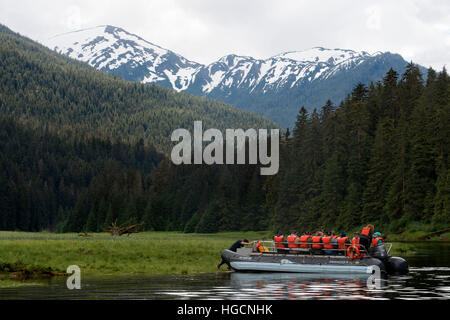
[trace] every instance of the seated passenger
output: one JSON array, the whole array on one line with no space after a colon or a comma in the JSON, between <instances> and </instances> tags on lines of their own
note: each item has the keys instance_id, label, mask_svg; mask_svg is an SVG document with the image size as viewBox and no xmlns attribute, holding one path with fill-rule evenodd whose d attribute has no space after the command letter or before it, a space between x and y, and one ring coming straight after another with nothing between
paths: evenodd
<instances>
[{"instance_id":1,"label":"seated passenger","mask_svg":"<svg viewBox=\"0 0 450 320\"><path fill-rule=\"evenodd\" d=\"M299 248L299 244L300 240L298 236L296 231L292 231L290 235L287 237L288 243L288 247L292 250L289 250L294 252L292 253L297 253L295 249Z\"/></svg>"},{"instance_id":2,"label":"seated passenger","mask_svg":"<svg viewBox=\"0 0 450 320\"><path fill-rule=\"evenodd\" d=\"M278 234L277 235L273 237L275 245L276 251L277 249L277 253L284 253L286 252L285 247L285 240L284 236L282 232L278 232Z\"/></svg>"},{"instance_id":3,"label":"seated passenger","mask_svg":"<svg viewBox=\"0 0 450 320\"><path fill-rule=\"evenodd\" d=\"M350 244L349 238L347 237L345 232L342 232L340 237L337 238L338 248L338 254L341 255L345 255L346 253L347 246Z\"/></svg>"},{"instance_id":4,"label":"seated passenger","mask_svg":"<svg viewBox=\"0 0 450 320\"><path fill-rule=\"evenodd\" d=\"M365 247L360 245L360 234L359 232L355 232L355 235L351 242L351 245L355 245L358 249L360 253L359 258L362 259L364 257Z\"/></svg>"},{"instance_id":5,"label":"seated passenger","mask_svg":"<svg viewBox=\"0 0 450 320\"><path fill-rule=\"evenodd\" d=\"M355 232L354 235L354 237L352 239L351 244L355 244L359 245L360 241L360 234L359 232Z\"/></svg>"},{"instance_id":6,"label":"seated passenger","mask_svg":"<svg viewBox=\"0 0 450 320\"><path fill-rule=\"evenodd\" d=\"M256 252L265 253L263 252L268 252L269 250L265 245L264 247L263 241L264 243L264 239L262 240L258 240L256 243L255 248L254 248Z\"/></svg>"},{"instance_id":7,"label":"seated passenger","mask_svg":"<svg viewBox=\"0 0 450 320\"><path fill-rule=\"evenodd\" d=\"M312 243L311 247L313 255L314 254L323 254L322 250L323 246L322 239L323 234L321 231L317 231L315 235L315 236L312 237Z\"/></svg>"},{"instance_id":8,"label":"seated passenger","mask_svg":"<svg viewBox=\"0 0 450 320\"><path fill-rule=\"evenodd\" d=\"M310 242L311 243L312 241L312 235L311 237L310 232L306 231L300 238L300 248L307 249L311 248Z\"/></svg>"},{"instance_id":9,"label":"seated passenger","mask_svg":"<svg viewBox=\"0 0 450 320\"><path fill-rule=\"evenodd\" d=\"M337 240L338 236L336 235L334 231L332 231L331 234L331 239L330 243L332 244L333 248L333 254L336 255L338 254L338 245Z\"/></svg>"},{"instance_id":10,"label":"seated passenger","mask_svg":"<svg viewBox=\"0 0 450 320\"><path fill-rule=\"evenodd\" d=\"M328 231L327 235L322 237L323 246L324 250L324 254L327 255L333 255L334 253L333 246L331 243L331 239L332 239L330 231L329 233Z\"/></svg>"},{"instance_id":11,"label":"seated passenger","mask_svg":"<svg viewBox=\"0 0 450 320\"><path fill-rule=\"evenodd\" d=\"M378 245L383 244L383 239L380 232L375 232L373 235L371 246L372 248L377 246Z\"/></svg>"}]
</instances>

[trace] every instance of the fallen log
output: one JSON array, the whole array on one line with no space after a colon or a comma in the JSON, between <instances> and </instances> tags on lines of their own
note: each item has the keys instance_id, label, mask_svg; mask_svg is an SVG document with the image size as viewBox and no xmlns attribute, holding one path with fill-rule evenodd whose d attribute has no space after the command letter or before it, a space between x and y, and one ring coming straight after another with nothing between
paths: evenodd
<instances>
[{"instance_id":1,"label":"fallen log","mask_svg":"<svg viewBox=\"0 0 450 320\"><path fill-rule=\"evenodd\" d=\"M130 223L128 222L127 222L119 226L117 224L117 219L116 221L112 223L110 227L105 231L109 232L112 236L121 236L125 234L130 235L130 234L139 232L141 227L143 226L143 223L130 225L126 225Z\"/></svg>"},{"instance_id":2,"label":"fallen log","mask_svg":"<svg viewBox=\"0 0 450 320\"><path fill-rule=\"evenodd\" d=\"M450 232L450 228L446 228L446 229L441 230L428 233L427 235L419 237L419 240L425 240L429 239L434 236L438 236L444 233L449 232Z\"/></svg>"}]
</instances>

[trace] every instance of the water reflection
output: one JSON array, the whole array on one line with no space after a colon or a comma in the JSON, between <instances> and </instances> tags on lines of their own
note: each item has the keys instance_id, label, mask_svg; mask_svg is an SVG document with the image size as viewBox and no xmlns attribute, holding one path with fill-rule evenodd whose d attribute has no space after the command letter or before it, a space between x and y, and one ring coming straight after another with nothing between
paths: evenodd
<instances>
[{"instance_id":1,"label":"water reflection","mask_svg":"<svg viewBox=\"0 0 450 320\"><path fill-rule=\"evenodd\" d=\"M360 299L362 297L367 295L365 291L368 275L340 275L340 276L328 274L287 274L283 273L261 274L233 273L230 278L230 284L236 291L247 292L255 291L256 298L261 299L287 299L291 300L316 299L332 299L334 300L344 298ZM377 293L374 290L370 295Z\"/></svg>"},{"instance_id":2,"label":"water reflection","mask_svg":"<svg viewBox=\"0 0 450 320\"><path fill-rule=\"evenodd\" d=\"M450 263L449 245L442 245L436 249L431 245L424 245L406 257L411 266L409 276L391 277L382 281L380 289L368 289L367 284L367 275L296 274L282 273L245 273L223 272L194 275L181 275L141 277L122 277L82 278L82 290L68 290L64 279L47 280L40 286L16 288L0 289L0 299L162 299L218 299L222 300L257 299L309 300L314 299L378 300L391 299L450 299ZM438 255L432 250L438 250Z\"/></svg>"},{"instance_id":3,"label":"water reflection","mask_svg":"<svg viewBox=\"0 0 450 320\"><path fill-rule=\"evenodd\" d=\"M83 279L81 290L67 290L64 280L53 280L41 286L21 288L0 289L0 298L5 299L218 299L222 300L257 299L283 299L296 300L325 299L377 300L384 299L450 299L450 268L413 268L408 276L394 277L382 281L381 289L372 290L367 287L367 276L341 276L308 274L228 273L217 273L187 276L136 277Z\"/></svg>"}]
</instances>

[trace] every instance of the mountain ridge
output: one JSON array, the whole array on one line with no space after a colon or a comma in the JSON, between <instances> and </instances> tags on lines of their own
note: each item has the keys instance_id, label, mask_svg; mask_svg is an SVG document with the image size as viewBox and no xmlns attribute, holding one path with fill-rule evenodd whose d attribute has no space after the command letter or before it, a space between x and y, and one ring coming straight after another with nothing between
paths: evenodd
<instances>
[{"instance_id":1,"label":"mountain ridge","mask_svg":"<svg viewBox=\"0 0 450 320\"><path fill-rule=\"evenodd\" d=\"M17 120L38 127L45 125L61 133L69 132L109 139L118 139L133 143L142 139L162 153L169 154L173 144L170 138L172 132L179 128L191 128L197 119L203 121L205 126L223 130L227 128L276 128L277 124L254 113L247 112L222 102L185 93L179 93L158 85L145 85L127 81L119 77L101 72L87 64L56 53L38 43L20 35L1 25L0 26L0 83L2 87L0 98L0 117L12 117Z\"/></svg>"},{"instance_id":2,"label":"mountain ridge","mask_svg":"<svg viewBox=\"0 0 450 320\"><path fill-rule=\"evenodd\" d=\"M49 48L69 57L83 61L100 70L114 74L130 81L158 84L180 92L186 92L219 100L235 105L239 108L260 114L286 127L293 126L299 108L303 105L309 110L320 107L329 99L340 101L360 82L367 84L381 79L390 67L401 73L407 63L400 55L387 52L379 52L372 53L347 49L316 47L300 51L287 51L265 59L256 59L250 56L243 56L232 53L224 56L209 64L203 64L189 60L174 52L154 44L121 28L108 25L104 25L68 33L53 37L46 44Z\"/></svg>"}]
</instances>

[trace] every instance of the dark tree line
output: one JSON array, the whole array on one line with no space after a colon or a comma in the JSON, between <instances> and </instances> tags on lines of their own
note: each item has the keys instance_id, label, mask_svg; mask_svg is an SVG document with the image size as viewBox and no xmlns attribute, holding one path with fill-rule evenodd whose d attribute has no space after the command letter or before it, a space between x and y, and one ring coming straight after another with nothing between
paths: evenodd
<instances>
[{"instance_id":1,"label":"dark tree line","mask_svg":"<svg viewBox=\"0 0 450 320\"><path fill-rule=\"evenodd\" d=\"M144 230L173 230L205 233L238 230L260 230L269 228L266 210L263 209L264 195L261 191L264 181L257 166L251 165L173 165L169 159L163 159L157 168L148 175L144 175L139 170L122 168L116 165L107 167L100 173L80 195L75 206L64 222L63 231L101 231L113 222L124 223L144 223Z\"/></svg>"},{"instance_id":2,"label":"dark tree line","mask_svg":"<svg viewBox=\"0 0 450 320\"><path fill-rule=\"evenodd\" d=\"M426 84L414 64L410 64L403 76L390 69L383 81L366 87L359 84L337 108L330 101L317 112L308 113L304 108L300 109L291 137L287 132L281 141L279 174L270 177L261 176L258 165L175 165L141 140L134 144L63 133L45 128L38 129L7 119L0 121L0 162L2 170L0 177L0 229L16 230L101 231L113 222L143 222L145 230L178 230L188 232L212 232L233 230L278 229L347 229L371 222L384 229L396 230L416 222L440 228L450 224L449 197L449 125L450 121L449 78L445 69L439 73L429 70Z\"/></svg>"},{"instance_id":3,"label":"dark tree line","mask_svg":"<svg viewBox=\"0 0 450 320\"><path fill-rule=\"evenodd\" d=\"M308 113L304 108L300 109L292 137L286 132L281 145L279 174L268 177L259 176L259 166L243 165L214 166L186 165L174 166L167 160L161 161L158 167L145 178L138 174L117 173L115 180L112 173L97 177L80 199L74 212L82 218L72 229L77 230L84 227L90 215L100 217L90 230L99 230L104 217L124 221L131 218L144 222L147 229L158 230L181 230L187 232L211 232L231 230L280 229L313 230L319 228L343 230L357 227L363 224L374 223L381 229L396 231L415 223L439 228L448 227L450 220L449 197L449 141L450 131L449 77L445 69L438 74L430 68L425 84L417 67L411 63L402 76L390 69L382 81L369 86L357 85L349 96L336 108L330 100L319 110Z\"/></svg>"},{"instance_id":4,"label":"dark tree line","mask_svg":"<svg viewBox=\"0 0 450 320\"><path fill-rule=\"evenodd\" d=\"M397 230L415 222L440 226L448 226L450 222L449 197L450 193L449 176L450 116L449 77L445 69L438 74L430 68L425 84L417 66L411 63L401 77L392 68L381 81L366 87L359 83L352 92L336 109L330 100L319 112L315 110L309 115L303 107L299 112L293 134L284 144L282 171L270 186L268 203L273 229L284 229L294 225L301 229L332 228L346 229L372 222L386 229Z\"/></svg>"},{"instance_id":5,"label":"dark tree line","mask_svg":"<svg viewBox=\"0 0 450 320\"><path fill-rule=\"evenodd\" d=\"M127 168L147 174L156 167L163 157L154 148L145 146L142 140L134 144L129 144L118 141L113 142L105 140L80 136L68 137L61 137L46 128L38 129L30 129L9 119L0 119L0 230L10 230L39 231L45 229L53 230L59 226L60 230L76 204L81 201L84 190L103 172L105 167L120 170Z\"/></svg>"},{"instance_id":6,"label":"dark tree line","mask_svg":"<svg viewBox=\"0 0 450 320\"><path fill-rule=\"evenodd\" d=\"M130 219L147 219L146 228L158 230L171 229L184 229L185 219L189 220L195 207L187 206L185 216L179 219L168 203L173 196L158 193L157 185L161 182L149 176L150 172L163 157L155 151L168 153L171 148L170 138L172 131L178 128L193 129L194 120L202 120L205 128L255 128L276 127L273 123L252 113L244 112L221 102L176 92L159 86L134 83L100 72L83 63L62 56L0 25L0 100L1 164L3 168L0 178L0 229L33 231L45 229L54 229L59 231L102 230L106 224L117 219L119 223ZM178 188L171 186L171 191L175 192ZM170 167L171 172L177 173L176 169ZM184 195L179 193L177 201Z\"/></svg>"},{"instance_id":7,"label":"dark tree line","mask_svg":"<svg viewBox=\"0 0 450 320\"><path fill-rule=\"evenodd\" d=\"M347 229L371 222L384 229L396 230L415 223L429 224L434 228L447 227L450 222L449 195L449 166L450 124L449 77L445 69L438 73L429 68L426 81L412 62L401 76L391 69L382 81L365 86L360 83L338 107L329 101L321 108L310 113L304 108L300 109L291 135L286 131L280 146L280 172L274 176L261 176L258 165L173 165L167 157L156 152L170 150L172 145L169 140L172 130L179 127L190 128L195 120L204 119L204 127L229 128L270 128L269 122L211 100L176 93L164 88L131 83L106 75L53 53L0 27L0 229L34 231L48 229L59 231L101 231L113 222L143 222L145 230L178 230L188 232L206 232L265 229Z\"/></svg>"}]
</instances>

